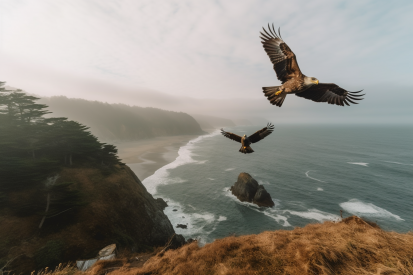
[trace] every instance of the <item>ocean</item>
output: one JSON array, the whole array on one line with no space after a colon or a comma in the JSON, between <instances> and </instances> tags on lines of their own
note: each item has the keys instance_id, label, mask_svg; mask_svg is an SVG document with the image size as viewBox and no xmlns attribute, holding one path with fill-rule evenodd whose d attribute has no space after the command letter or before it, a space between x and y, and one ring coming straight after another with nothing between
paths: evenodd
<instances>
[{"instance_id":1,"label":"ocean","mask_svg":"<svg viewBox=\"0 0 413 275\"><path fill-rule=\"evenodd\" d=\"M270 230L291 230L308 224L340 220L340 209L345 217L356 215L377 223L383 229L392 231L403 232L413 231L413 127L391 126L275 126L274 132L263 140L251 145L255 152L247 155L238 152L240 144L222 136L218 130L212 133L195 138L179 149L179 155L175 161L159 169L151 176L142 182L153 196L163 198L169 205L164 211L169 218L177 233L187 238L197 238L201 244L232 235L256 234ZM238 201L229 190L241 172L247 172L261 184L270 194L275 204L273 208L258 207L254 204ZM237 126L224 129L240 135L250 135L261 128L256 126ZM187 229L176 228L177 224L187 225Z\"/></svg>"}]
</instances>

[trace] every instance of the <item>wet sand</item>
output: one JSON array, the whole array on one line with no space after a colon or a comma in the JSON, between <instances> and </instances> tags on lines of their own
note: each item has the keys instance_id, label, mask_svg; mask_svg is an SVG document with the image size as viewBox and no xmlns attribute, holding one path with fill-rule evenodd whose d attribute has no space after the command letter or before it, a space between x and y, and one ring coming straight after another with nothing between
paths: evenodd
<instances>
[{"instance_id":1,"label":"wet sand","mask_svg":"<svg viewBox=\"0 0 413 275\"><path fill-rule=\"evenodd\" d=\"M135 173L141 181L150 176L157 170L165 165L174 161L178 155L178 151L180 147L186 144L191 140L199 136L197 135L184 135L178 136L159 137L137 141L115 143L118 149L118 154L122 162L126 163Z\"/></svg>"}]
</instances>

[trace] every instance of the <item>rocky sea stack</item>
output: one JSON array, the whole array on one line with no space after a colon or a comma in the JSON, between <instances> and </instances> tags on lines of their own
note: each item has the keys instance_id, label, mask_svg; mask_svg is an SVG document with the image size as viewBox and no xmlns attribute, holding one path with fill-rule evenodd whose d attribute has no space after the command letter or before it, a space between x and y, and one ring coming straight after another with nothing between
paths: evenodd
<instances>
[{"instance_id":1,"label":"rocky sea stack","mask_svg":"<svg viewBox=\"0 0 413 275\"><path fill-rule=\"evenodd\" d=\"M271 207L275 205L269 193L265 189L263 185L259 185L258 182L247 173L243 172L239 174L237 182L230 188L232 194L236 196L240 201L245 202L251 202L260 206Z\"/></svg>"}]
</instances>

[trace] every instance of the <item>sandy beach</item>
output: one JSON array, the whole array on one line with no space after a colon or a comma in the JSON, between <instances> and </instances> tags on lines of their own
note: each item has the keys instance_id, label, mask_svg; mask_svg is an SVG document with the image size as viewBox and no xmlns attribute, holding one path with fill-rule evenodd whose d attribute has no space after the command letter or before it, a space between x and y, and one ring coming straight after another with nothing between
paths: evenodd
<instances>
[{"instance_id":1,"label":"sandy beach","mask_svg":"<svg viewBox=\"0 0 413 275\"><path fill-rule=\"evenodd\" d=\"M122 161L128 165L135 173L141 181L150 176L158 169L167 164L174 161L178 155L178 151L180 147L186 144L191 140L199 136L197 135L183 135L177 136L159 137L137 141L115 143L118 149L118 154Z\"/></svg>"}]
</instances>

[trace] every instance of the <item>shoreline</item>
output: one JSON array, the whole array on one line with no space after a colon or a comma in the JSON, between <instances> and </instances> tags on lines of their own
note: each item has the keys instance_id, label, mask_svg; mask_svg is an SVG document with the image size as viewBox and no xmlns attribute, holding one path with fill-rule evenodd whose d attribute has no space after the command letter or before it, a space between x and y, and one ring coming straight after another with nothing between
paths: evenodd
<instances>
[{"instance_id":1,"label":"shoreline","mask_svg":"<svg viewBox=\"0 0 413 275\"><path fill-rule=\"evenodd\" d=\"M178 136L174 136L158 137L150 139L115 143L118 150L118 157L127 165L128 165L141 181L152 175L160 168L174 161L178 156L179 147L186 145L191 140L202 135L180 135Z\"/></svg>"}]
</instances>

